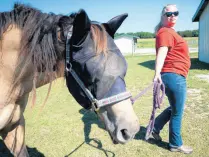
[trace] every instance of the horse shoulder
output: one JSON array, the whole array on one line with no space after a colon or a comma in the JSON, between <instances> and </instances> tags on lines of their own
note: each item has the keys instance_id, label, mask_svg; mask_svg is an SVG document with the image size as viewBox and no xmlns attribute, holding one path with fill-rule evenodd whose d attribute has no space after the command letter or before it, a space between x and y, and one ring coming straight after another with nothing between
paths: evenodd
<instances>
[{"instance_id":1,"label":"horse shoulder","mask_svg":"<svg viewBox=\"0 0 209 157\"><path fill-rule=\"evenodd\" d=\"M3 34L2 45L2 51L12 52L16 51L18 52L20 47L20 43L21 39L22 31L14 25L10 25L7 29Z\"/></svg>"},{"instance_id":2,"label":"horse shoulder","mask_svg":"<svg viewBox=\"0 0 209 157\"><path fill-rule=\"evenodd\" d=\"M21 32L19 29L12 25L8 27L8 28L3 34L1 42L0 57L0 108L2 108L2 106L6 101L8 93L12 84L13 79L13 75L17 65L19 49L20 48Z\"/></svg>"}]
</instances>

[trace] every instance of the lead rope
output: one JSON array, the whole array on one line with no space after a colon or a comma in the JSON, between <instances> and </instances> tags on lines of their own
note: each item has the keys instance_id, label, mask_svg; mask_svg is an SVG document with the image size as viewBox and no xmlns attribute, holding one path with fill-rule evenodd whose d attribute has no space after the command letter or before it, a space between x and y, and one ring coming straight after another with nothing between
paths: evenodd
<instances>
[{"instance_id":1,"label":"lead rope","mask_svg":"<svg viewBox=\"0 0 209 157\"><path fill-rule=\"evenodd\" d=\"M153 106L152 113L150 118L149 125L148 124L145 137L145 141L146 139L147 141L152 133L154 127L155 119L155 114L158 107L160 110L161 104L162 104L165 93L165 87L163 83L161 84L157 82L154 83L153 92Z\"/></svg>"},{"instance_id":2,"label":"lead rope","mask_svg":"<svg viewBox=\"0 0 209 157\"><path fill-rule=\"evenodd\" d=\"M131 98L132 104L134 104L134 103L137 99L143 95L152 87L153 87L153 106L152 113L150 118L149 125L148 124L146 134L145 136L145 140L148 140L153 130L155 121L155 114L158 107L160 109L162 103L165 95L165 87L163 83L159 83L158 81L155 81L151 84L141 92L133 98Z\"/></svg>"}]
</instances>

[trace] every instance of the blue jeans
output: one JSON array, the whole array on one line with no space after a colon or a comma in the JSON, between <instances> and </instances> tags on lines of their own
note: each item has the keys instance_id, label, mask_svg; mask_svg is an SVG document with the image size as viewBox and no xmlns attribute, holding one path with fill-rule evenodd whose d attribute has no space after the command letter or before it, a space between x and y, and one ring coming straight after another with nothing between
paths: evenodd
<instances>
[{"instance_id":1,"label":"blue jeans","mask_svg":"<svg viewBox=\"0 0 209 157\"><path fill-rule=\"evenodd\" d=\"M182 119L184 110L184 106L186 99L186 95L187 91L186 81L185 77L174 73L169 73L165 72L167 73L162 73L161 76L163 82L165 86L165 92L168 98L170 105L167 109L166 109L156 118L154 128L154 132L159 133L161 129L162 130L165 124L170 120L169 127L169 146L172 147L178 147L182 145L183 144L181 134Z\"/></svg>"}]
</instances>

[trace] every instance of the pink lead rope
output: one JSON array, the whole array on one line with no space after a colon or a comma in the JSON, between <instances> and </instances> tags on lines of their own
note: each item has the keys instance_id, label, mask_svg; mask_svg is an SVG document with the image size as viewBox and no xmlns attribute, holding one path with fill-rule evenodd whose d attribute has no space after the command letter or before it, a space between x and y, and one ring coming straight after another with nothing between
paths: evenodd
<instances>
[{"instance_id":1,"label":"pink lead rope","mask_svg":"<svg viewBox=\"0 0 209 157\"><path fill-rule=\"evenodd\" d=\"M156 109L161 107L161 105L163 101L165 94L165 87L163 83L162 84L156 81L155 81L146 88L141 92L133 98L131 98L132 104L134 104L134 103L137 99L143 95L152 87L153 87L153 108L149 123L149 126L148 124L146 134L145 136L145 140L148 140L152 132L154 127L155 117Z\"/></svg>"}]
</instances>

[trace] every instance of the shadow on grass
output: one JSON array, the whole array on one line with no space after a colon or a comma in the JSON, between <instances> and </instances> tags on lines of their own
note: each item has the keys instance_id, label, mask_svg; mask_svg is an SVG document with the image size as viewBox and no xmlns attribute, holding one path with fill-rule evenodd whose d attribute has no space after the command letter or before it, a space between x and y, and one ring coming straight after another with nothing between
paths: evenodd
<instances>
[{"instance_id":1,"label":"shadow on grass","mask_svg":"<svg viewBox=\"0 0 209 157\"><path fill-rule=\"evenodd\" d=\"M83 115L82 120L84 124L84 133L85 141L75 148L72 152L65 156L65 157L69 157L70 156L80 148L83 144L87 144L92 147L100 150L103 151L106 157L115 157L115 153L112 152L104 149L102 143L99 139L94 138L90 138L89 136L91 131L91 127L94 123L95 124L100 128L104 129L104 127L98 119L96 114L90 111L88 111L84 109L80 109L79 112L79 113ZM108 155L108 153L110 154L112 155Z\"/></svg>"},{"instance_id":2,"label":"shadow on grass","mask_svg":"<svg viewBox=\"0 0 209 157\"><path fill-rule=\"evenodd\" d=\"M147 61L139 63L137 64L143 66L152 70L156 69L155 68L155 60L151 60Z\"/></svg>"},{"instance_id":3,"label":"shadow on grass","mask_svg":"<svg viewBox=\"0 0 209 157\"><path fill-rule=\"evenodd\" d=\"M134 139L138 140L142 140L149 143L150 144L157 145L157 146L162 148L168 150L168 143L163 141L157 141L152 138L150 138L150 139L146 141L145 139L146 129L144 126L141 126L140 129L140 131L136 134Z\"/></svg>"},{"instance_id":4,"label":"shadow on grass","mask_svg":"<svg viewBox=\"0 0 209 157\"><path fill-rule=\"evenodd\" d=\"M191 65L190 69L193 70L209 70L209 64L199 61L199 59L197 58L192 58L191 61Z\"/></svg>"},{"instance_id":5,"label":"shadow on grass","mask_svg":"<svg viewBox=\"0 0 209 157\"><path fill-rule=\"evenodd\" d=\"M3 140L0 139L0 157L13 157L13 156L7 148L4 143ZM44 154L43 154L40 152L35 148L31 148L27 146L27 149L30 157L45 157Z\"/></svg>"},{"instance_id":6,"label":"shadow on grass","mask_svg":"<svg viewBox=\"0 0 209 157\"><path fill-rule=\"evenodd\" d=\"M190 70L209 70L209 64L199 61L199 59L197 58L191 58L191 65ZM152 70L156 69L155 68L155 60L151 60L147 61L139 63L137 64L143 66Z\"/></svg>"}]
</instances>

